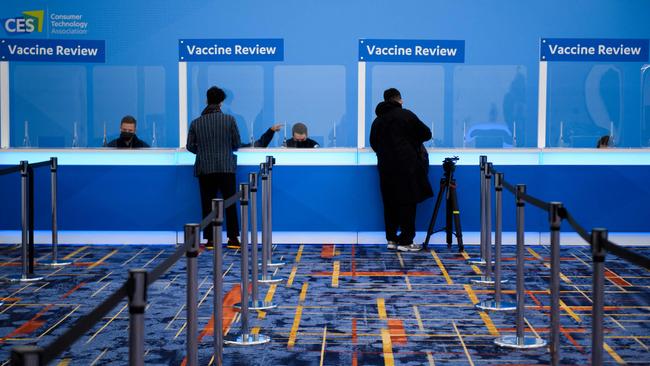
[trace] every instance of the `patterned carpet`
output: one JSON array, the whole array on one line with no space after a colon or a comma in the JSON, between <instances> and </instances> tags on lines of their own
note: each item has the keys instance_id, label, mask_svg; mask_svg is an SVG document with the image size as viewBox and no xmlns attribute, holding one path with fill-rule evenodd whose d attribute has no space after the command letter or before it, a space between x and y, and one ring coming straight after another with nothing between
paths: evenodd
<instances>
[{"instance_id":1,"label":"patterned carpet","mask_svg":"<svg viewBox=\"0 0 650 366\"><path fill-rule=\"evenodd\" d=\"M549 363L548 347L519 351L499 348L492 343L498 335L514 334L514 313L488 313L476 310L474 304L492 297L492 289L469 283L481 275L481 269L467 264L464 257L441 246L431 246L430 251L415 253L388 252L383 245L278 245L273 257L287 262L274 274L285 279L278 285L260 285L261 296L277 304L279 308L263 312L251 312L252 331L272 337L271 343L249 347L225 346L224 365L545 365ZM129 268L153 269L176 249L169 246L60 246L61 256L74 262L72 266L55 269L37 267L36 273L45 276L44 281L26 284L1 283L0 305L0 365L7 365L12 346L24 344L47 345L122 284ZM606 265L605 364L650 364L650 272L608 255ZM146 315L146 365L182 365L185 353L185 260L181 259L170 271L150 287ZM587 247L569 247L562 250L562 310L561 363L567 365L588 365L590 352L591 276L590 254ZM125 300L61 356L56 365L114 365L128 363L128 311ZM526 334L547 339L549 326L548 260L549 247L527 247L526 260ZM212 364L212 251L203 251L199 257L199 364ZM239 331L238 317L231 305L239 301L239 251L224 250L225 281L224 285L225 323L230 333ZM13 246L1 246L0 251L0 277L20 272L20 249ZM512 280L504 286L506 300L514 301L514 246L506 246L504 250L504 277ZM48 246L38 246L37 260L49 259ZM634 248L649 256L649 248ZM469 256L479 249L470 245Z\"/></svg>"}]
</instances>

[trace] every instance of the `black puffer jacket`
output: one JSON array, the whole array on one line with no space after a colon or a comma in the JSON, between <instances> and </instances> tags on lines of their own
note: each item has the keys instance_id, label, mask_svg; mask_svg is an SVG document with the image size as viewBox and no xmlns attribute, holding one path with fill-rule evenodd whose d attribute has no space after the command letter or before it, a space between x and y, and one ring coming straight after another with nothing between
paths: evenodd
<instances>
[{"instance_id":1,"label":"black puffer jacket","mask_svg":"<svg viewBox=\"0 0 650 366\"><path fill-rule=\"evenodd\" d=\"M372 125L370 135L370 145L377 155L381 190L384 201L396 203L418 203L434 195L427 174L427 168L419 153L422 143L432 138L431 131L413 112L402 108L400 103L393 102L382 102L377 105L375 112L377 116Z\"/></svg>"}]
</instances>

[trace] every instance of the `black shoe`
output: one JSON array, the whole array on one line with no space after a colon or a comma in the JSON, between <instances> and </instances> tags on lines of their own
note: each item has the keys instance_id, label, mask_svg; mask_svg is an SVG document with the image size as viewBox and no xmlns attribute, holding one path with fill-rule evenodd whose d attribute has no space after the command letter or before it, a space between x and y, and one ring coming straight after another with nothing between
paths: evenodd
<instances>
[{"instance_id":1,"label":"black shoe","mask_svg":"<svg viewBox=\"0 0 650 366\"><path fill-rule=\"evenodd\" d=\"M235 237L236 238L229 238L227 244L227 248L234 249L239 249L241 244L240 245L239 239Z\"/></svg>"}]
</instances>

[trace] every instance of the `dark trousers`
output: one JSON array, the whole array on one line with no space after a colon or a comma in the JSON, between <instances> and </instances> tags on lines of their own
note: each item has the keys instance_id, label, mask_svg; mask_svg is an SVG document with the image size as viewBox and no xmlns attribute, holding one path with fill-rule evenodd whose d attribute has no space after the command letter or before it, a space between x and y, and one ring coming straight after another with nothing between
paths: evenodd
<instances>
[{"instance_id":1,"label":"dark trousers","mask_svg":"<svg viewBox=\"0 0 650 366\"><path fill-rule=\"evenodd\" d=\"M407 245L413 243L415 235L416 203L408 204L394 203L384 200L384 214L386 237L387 240L396 242L401 245ZM398 236L397 234L398 230L402 230Z\"/></svg>"},{"instance_id":2,"label":"dark trousers","mask_svg":"<svg viewBox=\"0 0 650 366\"><path fill-rule=\"evenodd\" d=\"M212 209L212 199L218 198L217 195L220 192L223 199L225 200L232 196L236 193L236 178L234 173L212 173L198 176L201 199L202 213L203 218L207 217L210 213ZM237 204L234 204L225 209L225 219L227 230L227 234L228 238L237 238L239 235L239 228L237 210ZM203 237L209 241L213 241L213 225L208 225L203 232Z\"/></svg>"}]
</instances>

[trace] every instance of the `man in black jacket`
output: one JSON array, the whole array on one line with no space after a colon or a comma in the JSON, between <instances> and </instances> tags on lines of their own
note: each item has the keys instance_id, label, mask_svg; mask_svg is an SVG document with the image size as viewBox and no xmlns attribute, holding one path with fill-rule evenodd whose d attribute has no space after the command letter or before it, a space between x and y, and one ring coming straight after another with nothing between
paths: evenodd
<instances>
[{"instance_id":1,"label":"man in black jacket","mask_svg":"<svg viewBox=\"0 0 650 366\"><path fill-rule=\"evenodd\" d=\"M187 150L195 154L194 175L198 177L200 192L203 218L207 217L211 211L211 200L217 197L219 190L225 200L236 193L236 176L237 158L234 152L239 148L241 143L239 131L234 117L221 111L222 102L226 99L225 91L213 85L207 92L207 106L199 117L191 122L187 139ZM236 205L232 204L225 211L228 242L228 247L239 247L239 228ZM213 238L212 225L208 225L204 231L204 237L208 242L206 248L213 247Z\"/></svg>"},{"instance_id":2,"label":"man in black jacket","mask_svg":"<svg viewBox=\"0 0 650 366\"><path fill-rule=\"evenodd\" d=\"M136 121L134 117L127 115L122 118L120 125L120 137L111 141L107 145L107 147L126 148L147 148L150 146L148 144L138 138L135 133L136 131Z\"/></svg>"},{"instance_id":3,"label":"man in black jacket","mask_svg":"<svg viewBox=\"0 0 650 366\"><path fill-rule=\"evenodd\" d=\"M384 208L385 230L389 249L397 249L401 251L421 251L421 245L413 243L415 232L416 204L434 195L427 174L427 167L420 155L420 150L423 142L432 138L431 130L412 112L402 108L402 100L400 92L393 87L384 91L384 101L378 104L375 111L377 116L372 125L370 135L370 143L377 156L381 191Z\"/></svg>"}]
</instances>

